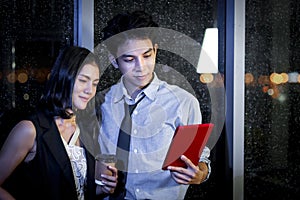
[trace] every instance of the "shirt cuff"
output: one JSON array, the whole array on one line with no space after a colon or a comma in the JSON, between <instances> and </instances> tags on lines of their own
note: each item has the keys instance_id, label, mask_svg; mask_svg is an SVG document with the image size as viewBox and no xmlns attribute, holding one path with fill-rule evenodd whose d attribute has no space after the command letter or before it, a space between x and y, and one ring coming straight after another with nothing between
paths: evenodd
<instances>
[{"instance_id":1,"label":"shirt cuff","mask_svg":"<svg viewBox=\"0 0 300 200\"><path fill-rule=\"evenodd\" d=\"M211 161L209 159L210 154L210 150L206 145L205 148L204 148L200 158L199 162L203 162L207 164L208 169L208 173L206 177L203 182L204 182L209 179L209 177L211 173Z\"/></svg>"}]
</instances>

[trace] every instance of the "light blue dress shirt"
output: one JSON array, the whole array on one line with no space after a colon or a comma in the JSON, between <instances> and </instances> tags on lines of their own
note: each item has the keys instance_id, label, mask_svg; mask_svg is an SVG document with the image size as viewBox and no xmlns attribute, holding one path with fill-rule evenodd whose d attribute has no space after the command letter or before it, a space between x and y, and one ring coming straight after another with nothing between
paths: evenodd
<instances>
[{"instance_id":1,"label":"light blue dress shirt","mask_svg":"<svg viewBox=\"0 0 300 200\"><path fill-rule=\"evenodd\" d=\"M150 85L143 90L134 100L128 95L123 83L122 79L105 94L105 100L101 106L102 118L99 139L100 148L103 153L116 153L119 130L120 125L124 116L124 99L128 105L133 104L145 95L144 99L139 103L132 114L132 129L127 180L126 185L126 198L131 199L162 199L166 200L183 199L189 186L176 183L172 177L169 170L165 171L161 169L176 127L180 125L195 124L201 123L202 119L198 100L191 94L177 86L168 84L164 81L159 80L155 73L154 78ZM205 147L199 160L210 164L209 156L210 152L209 148Z\"/></svg>"}]
</instances>

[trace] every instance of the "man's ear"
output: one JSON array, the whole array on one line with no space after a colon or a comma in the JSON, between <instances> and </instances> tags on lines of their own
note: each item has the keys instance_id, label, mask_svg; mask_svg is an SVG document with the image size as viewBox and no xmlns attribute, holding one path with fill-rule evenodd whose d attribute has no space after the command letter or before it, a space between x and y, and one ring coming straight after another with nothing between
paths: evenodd
<instances>
[{"instance_id":1,"label":"man's ear","mask_svg":"<svg viewBox=\"0 0 300 200\"><path fill-rule=\"evenodd\" d=\"M119 67L116 59L110 52L108 56L111 63L115 68L118 68Z\"/></svg>"},{"instance_id":2,"label":"man's ear","mask_svg":"<svg viewBox=\"0 0 300 200\"><path fill-rule=\"evenodd\" d=\"M158 44L154 44L153 48L156 56L157 53L158 47Z\"/></svg>"}]
</instances>

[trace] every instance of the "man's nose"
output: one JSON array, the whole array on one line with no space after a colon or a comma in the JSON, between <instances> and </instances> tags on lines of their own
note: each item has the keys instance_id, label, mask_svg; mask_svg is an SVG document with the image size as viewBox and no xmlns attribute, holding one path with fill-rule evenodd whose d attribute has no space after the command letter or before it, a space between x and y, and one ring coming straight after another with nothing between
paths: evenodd
<instances>
[{"instance_id":1,"label":"man's nose","mask_svg":"<svg viewBox=\"0 0 300 200\"><path fill-rule=\"evenodd\" d=\"M136 67L135 65L136 69L141 70L145 67L145 62L144 58L139 58L141 57L137 58L136 63Z\"/></svg>"}]
</instances>

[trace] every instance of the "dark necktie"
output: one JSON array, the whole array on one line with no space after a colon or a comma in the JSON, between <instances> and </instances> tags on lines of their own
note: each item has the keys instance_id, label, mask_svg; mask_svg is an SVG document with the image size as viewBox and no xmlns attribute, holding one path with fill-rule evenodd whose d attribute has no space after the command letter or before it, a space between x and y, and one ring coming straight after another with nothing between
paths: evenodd
<instances>
[{"instance_id":1,"label":"dark necktie","mask_svg":"<svg viewBox=\"0 0 300 200\"><path fill-rule=\"evenodd\" d=\"M117 192L123 193L124 196L125 194L125 187L128 169L128 160L130 149L131 130L132 126L131 115L134 110L138 104L144 97L145 95L139 99L136 103L132 105L128 105L125 101L125 98L124 101L124 112L125 114L121 124L118 139L116 155L118 160L116 166L119 172L118 176L119 178L118 182L119 186L116 189L115 193L119 193Z\"/></svg>"},{"instance_id":2,"label":"dark necktie","mask_svg":"<svg viewBox=\"0 0 300 200\"><path fill-rule=\"evenodd\" d=\"M121 124L118 138L117 149L117 154L116 152L117 158L118 159L117 166L118 170L120 170L126 173L128 169L128 158L130 149L131 129L132 125L130 109L129 107L133 106L131 105L127 105L124 101L124 112L125 114Z\"/></svg>"}]
</instances>

